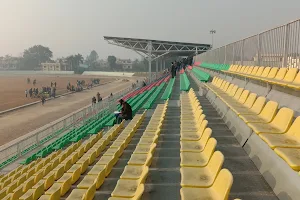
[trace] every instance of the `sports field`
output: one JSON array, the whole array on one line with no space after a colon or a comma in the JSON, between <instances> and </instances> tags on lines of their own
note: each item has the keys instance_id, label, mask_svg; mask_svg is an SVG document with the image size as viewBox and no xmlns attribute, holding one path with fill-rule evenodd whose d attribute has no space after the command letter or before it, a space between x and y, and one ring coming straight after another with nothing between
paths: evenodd
<instances>
[{"instance_id":1,"label":"sports field","mask_svg":"<svg viewBox=\"0 0 300 200\"><path fill-rule=\"evenodd\" d=\"M56 96L67 92L67 84L69 83L75 85L77 80L84 80L86 83L90 83L92 78L100 78L100 84L101 84L117 79L112 77L103 77L72 75L36 75L32 76L24 75L13 75L9 76L0 76L0 111L6 110L12 108L36 101L41 99L35 98L25 97L25 89L29 90L31 88L38 88L39 90L43 87L50 87L52 81L57 83L57 87ZM27 84L27 78L31 78L31 83ZM35 78L37 82L35 86L32 83Z\"/></svg>"}]
</instances>

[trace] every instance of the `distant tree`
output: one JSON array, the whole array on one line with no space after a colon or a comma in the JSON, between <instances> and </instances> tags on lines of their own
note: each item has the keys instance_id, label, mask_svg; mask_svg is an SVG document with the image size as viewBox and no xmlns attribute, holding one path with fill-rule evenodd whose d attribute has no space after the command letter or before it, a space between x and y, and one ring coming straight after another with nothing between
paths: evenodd
<instances>
[{"instance_id":1,"label":"distant tree","mask_svg":"<svg viewBox=\"0 0 300 200\"><path fill-rule=\"evenodd\" d=\"M52 51L47 47L45 47L41 45L36 45L32 47L31 47L28 49L24 50L22 62L22 69L27 70L40 69L40 64L46 62L50 62L53 55Z\"/></svg>"},{"instance_id":2,"label":"distant tree","mask_svg":"<svg viewBox=\"0 0 300 200\"><path fill-rule=\"evenodd\" d=\"M70 67L70 70L75 72L76 73L77 73L79 69L79 65L83 63L84 59L82 55L80 54L76 54L78 55L73 55L69 56L66 58L67 62Z\"/></svg>"},{"instance_id":3,"label":"distant tree","mask_svg":"<svg viewBox=\"0 0 300 200\"><path fill-rule=\"evenodd\" d=\"M109 65L109 67L113 70L117 67L116 63L116 59L117 60L115 56L108 56L107 61Z\"/></svg>"}]
</instances>

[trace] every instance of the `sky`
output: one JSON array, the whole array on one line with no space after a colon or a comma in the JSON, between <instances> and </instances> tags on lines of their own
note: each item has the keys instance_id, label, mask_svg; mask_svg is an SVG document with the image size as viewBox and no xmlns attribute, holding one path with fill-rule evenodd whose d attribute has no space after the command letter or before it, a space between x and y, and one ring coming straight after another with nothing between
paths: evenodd
<instances>
[{"instance_id":1,"label":"sky","mask_svg":"<svg viewBox=\"0 0 300 200\"><path fill-rule=\"evenodd\" d=\"M33 45L39 44L49 47L52 51L55 58L80 53L86 56L93 50L97 51L101 59L106 59L108 55L114 55L120 58L140 58L138 54L126 49L108 44L102 36L130 37L187 42L192 42L210 44L212 40L209 31L214 28L216 32L214 39L214 47L219 47L300 18L300 0L294 0L193 0L68 0L0 0L0 56L8 55L20 56L24 50Z\"/></svg>"}]
</instances>

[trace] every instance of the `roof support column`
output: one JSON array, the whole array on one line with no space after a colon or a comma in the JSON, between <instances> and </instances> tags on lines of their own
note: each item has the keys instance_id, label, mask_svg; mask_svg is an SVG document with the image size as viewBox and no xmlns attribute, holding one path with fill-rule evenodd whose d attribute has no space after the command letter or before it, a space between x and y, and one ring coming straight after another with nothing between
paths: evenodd
<instances>
[{"instance_id":1,"label":"roof support column","mask_svg":"<svg viewBox=\"0 0 300 200\"><path fill-rule=\"evenodd\" d=\"M163 70L163 59L164 58L160 59L160 72L164 71Z\"/></svg>"},{"instance_id":2,"label":"roof support column","mask_svg":"<svg viewBox=\"0 0 300 200\"><path fill-rule=\"evenodd\" d=\"M152 74L151 69L152 65L151 67L152 57L152 41L148 41L147 50L148 56L149 70L149 83L153 82L152 81Z\"/></svg>"},{"instance_id":3,"label":"roof support column","mask_svg":"<svg viewBox=\"0 0 300 200\"><path fill-rule=\"evenodd\" d=\"M166 68L165 63L166 65L165 60L164 58L163 63L163 67L164 71Z\"/></svg>"},{"instance_id":4,"label":"roof support column","mask_svg":"<svg viewBox=\"0 0 300 200\"><path fill-rule=\"evenodd\" d=\"M157 80L158 77L158 59L156 59L156 75L155 76Z\"/></svg>"}]
</instances>

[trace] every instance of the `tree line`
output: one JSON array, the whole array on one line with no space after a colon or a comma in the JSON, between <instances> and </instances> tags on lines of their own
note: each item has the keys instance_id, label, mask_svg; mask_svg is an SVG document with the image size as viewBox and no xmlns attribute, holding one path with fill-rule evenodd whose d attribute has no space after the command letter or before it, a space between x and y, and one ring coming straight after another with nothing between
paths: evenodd
<instances>
[{"instance_id":1,"label":"tree line","mask_svg":"<svg viewBox=\"0 0 300 200\"><path fill-rule=\"evenodd\" d=\"M7 55L3 57L0 57L0 65L6 65L6 67L11 69L13 65L14 69L23 70L41 70L41 63L49 63L60 62L62 70L69 71L75 71L75 73L81 73L84 71L125 71L144 72L148 72L148 61L145 59L140 60L136 59L132 61L132 69L123 69L121 64L117 64L117 58L113 55L108 56L106 60L99 60L99 54L93 49L88 56L84 59L83 55L80 54L70 55L66 57L59 58L55 61L53 58L53 52L47 47L40 45L36 45L24 50L24 51L21 57L14 57ZM166 63L166 67L170 67L171 63L176 58L170 58ZM152 67L152 71L156 71L156 64L153 60Z\"/></svg>"}]
</instances>

